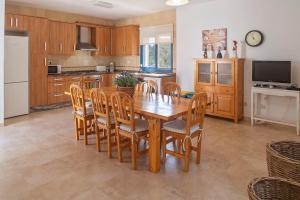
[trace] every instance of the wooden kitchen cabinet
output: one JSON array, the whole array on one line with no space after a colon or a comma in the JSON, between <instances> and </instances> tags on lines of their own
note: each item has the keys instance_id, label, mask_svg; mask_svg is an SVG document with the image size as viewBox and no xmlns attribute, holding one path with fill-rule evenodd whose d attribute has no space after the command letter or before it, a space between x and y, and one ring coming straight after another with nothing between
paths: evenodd
<instances>
[{"instance_id":1,"label":"wooden kitchen cabinet","mask_svg":"<svg viewBox=\"0 0 300 200\"><path fill-rule=\"evenodd\" d=\"M24 31L28 30L28 18L27 16L12 14L8 13L6 14L5 15L5 30L18 31Z\"/></svg>"},{"instance_id":2,"label":"wooden kitchen cabinet","mask_svg":"<svg viewBox=\"0 0 300 200\"><path fill-rule=\"evenodd\" d=\"M101 74L101 83L100 83L102 87L110 87L114 85L115 85L114 82L114 80L116 76L116 74L112 73L108 73L106 74Z\"/></svg>"},{"instance_id":3,"label":"wooden kitchen cabinet","mask_svg":"<svg viewBox=\"0 0 300 200\"><path fill-rule=\"evenodd\" d=\"M49 21L49 54L54 55L70 55L74 54L76 45L76 25L72 23L59 22L55 21Z\"/></svg>"},{"instance_id":4,"label":"wooden kitchen cabinet","mask_svg":"<svg viewBox=\"0 0 300 200\"><path fill-rule=\"evenodd\" d=\"M111 56L111 45L112 31L110 27L97 27L96 30L96 35L95 40L97 50L95 53L95 55L104 56Z\"/></svg>"},{"instance_id":5,"label":"wooden kitchen cabinet","mask_svg":"<svg viewBox=\"0 0 300 200\"><path fill-rule=\"evenodd\" d=\"M243 118L244 86L244 59L200 59L195 61L195 92L203 92L207 93L208 97L208 101L207 114L226 118L233 119L236 123L238 120Z\"/></svg>"},{"instance_id":6,"label":"wooden kitchen cabinet","mask_svg":"<svg viewBox=\"0 0 300 200\"><path fill-rule=\"evenodd\" d=\"M46 105L47 103L47 75L48 71L47 66L47 57L48 35L48 20L44 18L33 17L29 17L28 20L29 43L30 49L30 77L29 81L30 89L30 107Z\"/></svg>"},{"instance_id":7,"label":"wooden kitchen cabinet","mask_svg":"<svg viewBox=\"0 0 300 200\"><path fill-rule=\"evenodd\" d=\"M131 25L130 26L120 27L115 27L112 32L112 41L113 55L116 56L128 56L139 55L139 26Z\"/></svg>"},{"instance_id":8,"label":"wooden kitchen cabinet","mask_svg":"<svg viewBox=\"0 0 300 200\"><path fill-rule=\"evenodd\" d=\"M67 95L64 94L64 92L69 91L70 85L75 82L79 82L81 77L82 76L72 76L54 75L50 75L52 76L48 76L48 90L47 88L48 94L48 103L49 105L54 104L64 103L67 102L71 102L71 97Z\"/></svg>"}]
</instances>

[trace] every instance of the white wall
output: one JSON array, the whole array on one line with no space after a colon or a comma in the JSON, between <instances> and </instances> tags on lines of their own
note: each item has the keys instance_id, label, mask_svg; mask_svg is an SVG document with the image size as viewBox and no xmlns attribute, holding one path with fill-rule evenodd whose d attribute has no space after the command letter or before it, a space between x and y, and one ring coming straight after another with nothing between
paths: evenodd
<instances>
[{"instance_id":1,"label":"white wall","mask_svg":"<svg viewBox=\"0 0 300 200\"><path fill-rule=\"evenodd\" d=\"M0 0L0 125L4 123L4 24L5 0Z\"/></svg>"},{"instance_id":2,"label":"white wall","mask_svg":"<svg viewBox=\"0 0 300 200\"><path fill-rule=\"evenodd\" d=\"M218 0L210 2L195 4L177 8L177 72L178 80L184 90L189 90L193 91L194 77L194 73L193 58L198 58L202 57L202 30L218 28L227 28L228 36L228 49L231 54L232 40L244 41L245 34L252 29L257 29L262 31L265 36L265 42L259 47L254 48L250 47L246 47L245 84L245 115L250 117L250 89L252 85L251 76L251 62L253 59L272 60L289 60L293 61L292 78L293 82L300 84L300 11L299 13L300 4L300 0ZM295 118L292 114L293 107L290 101L286 99L280 99L272 98L267 104L275 106L275 103L281 102L280 106L266 108L265 112L273 115L279 112L281 117L289 120Z\"/></svg>"}]
</instances>

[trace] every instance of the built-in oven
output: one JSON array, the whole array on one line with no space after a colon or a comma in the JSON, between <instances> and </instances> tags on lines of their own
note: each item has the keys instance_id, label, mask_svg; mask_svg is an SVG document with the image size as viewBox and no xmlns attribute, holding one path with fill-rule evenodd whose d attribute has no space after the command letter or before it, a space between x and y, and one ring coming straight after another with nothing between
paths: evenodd
<instances>
[{"instance_id":1,"label":"built-in oven","mask_svg":"<svg viewBox=\"0 0 300 200\"><path fill-rule=\"evenodd\" d=\"M48 74L61 74L62 71L61 66L62 65L48 65Z\"/></svg>"}]
</instances>

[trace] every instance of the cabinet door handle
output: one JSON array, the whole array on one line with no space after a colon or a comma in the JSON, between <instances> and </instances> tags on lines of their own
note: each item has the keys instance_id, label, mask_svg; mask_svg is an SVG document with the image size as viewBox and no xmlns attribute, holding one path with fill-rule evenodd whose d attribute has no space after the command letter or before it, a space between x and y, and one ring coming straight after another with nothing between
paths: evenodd
<instances>
[{"instance_id":1,"label":"cabinet door handle","mask_svg":"<svg viewBox=\"0 0 300 200\"><path fill-rule=\"evenodd\" d=\"M44 48L46 52L47 50L47 42L45 40L44 44Z\"/></svg>"},{"instance_id":2,"label":"cabinet door handle","mask_svg":"<svg viewBox=\"0 0 300 200\"><path fill-rule=\"evenodd\" d=\"M54 84L55 87L59 86L63 86L63 84Z\"/></svg>"},{"instance_id":3,"label":"cabinet door handle","mask_svg":"<svg viewBox=\"0 0 300 200\"><path fill-rule=\"evenodd\" d=\"M63 78L56 78L53 80L58 81L63 80Z\"/></svg>"},{"instance_id":4,"label":"cabinet door handle","mask_svg":"<svg viewBox=\"0 0 300 200\"><path fill-rule=\"evenodd\" d=\"M60 45L60 52L62 52L63 46L61 42Z\"/></svg>"},{"instance_id":5,"label":"cabinet door handle","mask_svg":"<svg viewBox=\"0 0 300 200\"><path fill-rule=\"evenodd\" d=\"M13 27L13 18L11 16L10 21L10 27Z\"/></svg>"},{"instance_id":6,"label":"cabinet door handle","mask_svg":"<svg viewBox=\"0 0 300 200\"><path fill-rule=\"evenodd\" d=\"M59 97L65 95L63 94L54 94L54 97Z\"/></svg>"},{"instance_id":7,"label":"cabinet door handle","mask_svg":"<svg viewBox=\"0 0 300 200\"><path fill-rule=\"evenodd\" d=\"M45 68L47 65L47 58L45 56L44 61Z\"/></svg>"},{"instance_id":8,"label":"cabinet door handle","mask_svg":"<svg viewBox=\"0 0 300 200\"><path fill-rule=\"evenodd\" d=\"M18 29L18 18L14 19L16 20L16 26Z\"/></svg>"}]
</instances>

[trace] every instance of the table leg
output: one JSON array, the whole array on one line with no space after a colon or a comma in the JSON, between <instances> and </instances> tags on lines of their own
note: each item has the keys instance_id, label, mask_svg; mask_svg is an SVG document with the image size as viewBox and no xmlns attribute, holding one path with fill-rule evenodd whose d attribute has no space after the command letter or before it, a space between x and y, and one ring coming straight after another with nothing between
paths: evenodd
<instances>
[{"instance_id":1,"label":"table leg","mask_svg":"<svg viewBox=\"0 0 300 200\"><path fill-rule=\"evenodd\" d=\"M251 124L253 127L254 123L254 108L255 104L254 99L254 93L252 90L251 95Z\"/></svg>"},{"instance_id":2,"label":"table leg","mask_svg":"<svg viewBox=\"0 0 300 200\"><path fill-rule=\"evenodd\" d=\"M149 121L148 119L149 125L149 171L154 172L156 173L160 171L160 142L161 138L160 137L161 127L161 123L159 119L150 119Z\"/></svg>"}]
</instances>

